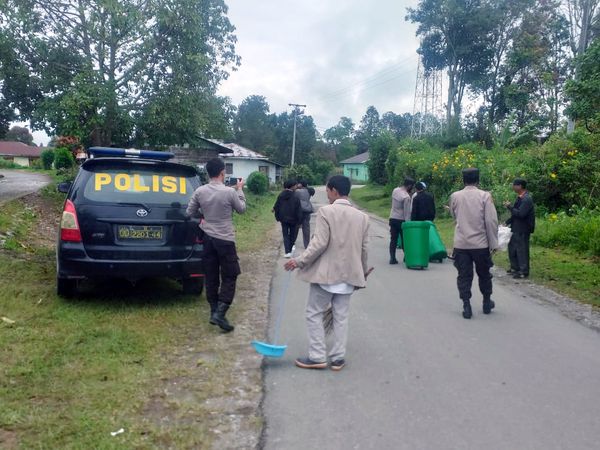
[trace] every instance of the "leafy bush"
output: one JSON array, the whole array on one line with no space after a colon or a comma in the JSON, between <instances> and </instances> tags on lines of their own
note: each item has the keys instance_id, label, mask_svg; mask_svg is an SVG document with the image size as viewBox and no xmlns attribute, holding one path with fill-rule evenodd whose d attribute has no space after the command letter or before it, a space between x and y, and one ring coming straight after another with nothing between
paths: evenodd
<instances>
[{"instance_id":1,"label":"leafy bush","mask_svg":"<svg viewBox=\"0 0 600 450\"><path fill-rule=\"evenodd\" d=\"M600 256L600 209L591 210L584 208L572 208L568 214L564 212L546 214L544 218L539 219L537 224L535 233L532 236L532 241L537 244L547 247L563 246L572 248L578 251L588 253L594 256Z\"/></svg>"},{"instance_id":2,"label":"leafy bush","mask_svg":"<svg viewBox=\"0 0 600 450\"><path fill-rule=\"evenodd\" d=\"M55 155L53 150L49 149L45 150L41 153L40 158L42 163L42 167L46 170L50 170L54 161Z\"/></svg>"},{"instance_id":3,"label":"leafy bush","mask_svg":"<svg viewBox=\"0 0 600 450\"><path fill-rule=\"evenodd\" d=\"M62 169L66 169L71 168L74 164L74 159L72 153L68 149L60 147L55 150L54 163L56 170Z\"/></svg>"},{"instance_id":4,"label":"leafy bush","mask_svg":"<svg viewBox=\"0 0 600 450\"><path fill-rule=\"evenodd\" d=\"M13 162L0 157L0 168L10 169L13 168L23 168Z\"/></svg>"},{"instance_id":5,"label":"leafy bush","mask_svg":"<svg viewBox=\"0 0 600 450\"><path fill-rule=\"evenodd\" d=\"M268 178L265 174L261 172L255 171L250 174L247 180L247 184L249 191L257 195L262 195L268 192L269 186L269 182Z\"/></svg>"},{"instance_id":6,"label":"leafy bush","mask_svg":"<svg viewBox=\"0 0 600 450\"><path fill-rule=\"evenodd\" d=\"M318 180L315 180L315 175L309 166L300 164L292 167L287 168L284 172L284 180L292 179L297 180L306 180L310 184L318 184Z\"/></svg>"},{"instance_id":7,"label":"leafy bush","mask_svg":"<svg viewBox=\"0 0 600 450\"><path fill-rule=\"evenodd\" d=\"M312 184L325 184L330 176L334 173L335 169L334 165L331 161L327 160L315 160L310 164L310 168L313 174Z\"/></svg>"}]
</instances>

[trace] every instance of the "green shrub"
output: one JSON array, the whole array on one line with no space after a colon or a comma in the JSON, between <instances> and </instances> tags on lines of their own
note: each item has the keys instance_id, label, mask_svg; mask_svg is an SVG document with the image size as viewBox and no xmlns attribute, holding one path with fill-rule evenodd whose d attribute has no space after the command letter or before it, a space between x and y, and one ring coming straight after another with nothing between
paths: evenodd
<instances>
[{"instance_id":1,"label":"green shrub","mask_svg":"<svg viewBox=\"0 0 600 450\"><path fill-rule=\"evenodd\" d=\"M19 168L23 168L13 162L0 157L0 168L10 169Z\"/></svg>"},{"instance_id":2,"label":"green shrub","mask_svg":"<svg viewBox=\"0 0 600 450\"><path fill-rule=\"evenodd\" d=\"M46 170L50 170L54 161L55 155L53 150L49 149L42 151L40 157L42 165L42 167Z\"/></svg>"},{"instance_id":3,"label":"green shrub","mask_svg":"<svg viewBox=\"0 0 600 450\"><path fill-rule=\"evenodd\" d=\"M306 180L310 184L318 184L318 180L315 180L315 176L313 172L309 166L300 164L287 168L284 172L284 180L294 179L295 180Z\"/></svg>"},{"instance_id":4,"label":"green shrub","mask_svg":"<svg viewBox=\"0 0 600 450\"><path fill-rule=\"evenodd\" d=\"M532 242L550 248L559 246L568 247L595 256L600 256L600 209L591 210L584 208L572 208L568 214L564 212L547 214L542 218L538 219L535 232L532 236Z\"/></svg>"},{"instance_id":5,"label":"green shrub","mask_svg":"<svg viewBox=\"0 0 600 450\"><path fill-rule=\"evenodd\" d=\"M262 195L268 192L269 186L269 179L265 174L261 172L255 171L250 174L247 180L247 184L249 191L257 195Z\"/></svg>"},{"instance_id":6,"label":"green shrub","mask_svg":"<svg viewBox=\"0 0 600 450\"><path fill-rule=\"evenodd\" d=\"M74 159L72 153L68 149L64 148L58 148L55 150L54 163L55 169L59 170L60 169L67 169L71 168L74 164Z\"/></svg>"}]
</instances>

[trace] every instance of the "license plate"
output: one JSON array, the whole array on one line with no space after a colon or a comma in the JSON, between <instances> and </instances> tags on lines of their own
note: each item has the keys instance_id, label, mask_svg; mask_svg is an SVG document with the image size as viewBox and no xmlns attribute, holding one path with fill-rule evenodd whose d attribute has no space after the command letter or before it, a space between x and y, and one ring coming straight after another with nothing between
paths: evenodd
<instances>
[{"instance_id":1,"label":"license plate","mask_svg":"<svg viewBox=\"0 0 600 450\"><path fill-rule=\"evenodd\" d=\"M146 226L124 225L118 225L118 238L122 240L163 240L163 226Z\"/></svg>"}]
</instances>

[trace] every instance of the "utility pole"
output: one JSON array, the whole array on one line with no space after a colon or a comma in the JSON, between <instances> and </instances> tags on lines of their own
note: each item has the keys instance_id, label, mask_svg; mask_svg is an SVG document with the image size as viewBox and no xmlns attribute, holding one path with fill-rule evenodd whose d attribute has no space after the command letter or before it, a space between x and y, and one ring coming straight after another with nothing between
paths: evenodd
<instances>
[{"instance_id":1,"label":"utility pole","mask_svg":"<svg viewBox=\"0 0 600 450\"><path fill-rule=\"evenodd\" d=\"M294 167L295 153L296 131L296 122L298 114L303 114L303 112L298 109L302 107L305 109L306 105L297 104L293 104L291 103L287 105L294 107L294 118L293 139L292 146L291 163L291 167Z\"/></svg>"}]
</instances>

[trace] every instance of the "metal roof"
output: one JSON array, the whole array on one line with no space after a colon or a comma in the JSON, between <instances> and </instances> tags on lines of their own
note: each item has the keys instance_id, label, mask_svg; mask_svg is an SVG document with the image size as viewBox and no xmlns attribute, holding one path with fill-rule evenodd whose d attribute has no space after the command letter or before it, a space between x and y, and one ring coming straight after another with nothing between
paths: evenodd
<instances>
[{"instance_id":1,"label":"metal roof","mask_svg":"<svg viewBox=\"0 0 600 450\"><path fill-rule=\"evenodd\" d=\"M44 148L32 146L16 141L0 141L0 156L35 157L39 157Z\"/></svg>"},{"instance_id":2,"label":"metal roof","mask_svg":"<svg viewBox=\"0 0 600 450\"><path fill-rule=\"evenodd\" d=\"M369 158L369 152L365 152L365 153L360 154L342 161L340 161L340 164L363 164L367 162Z\"/></svg>"},{"instance_id":3,"label":"metal roof","mask_svg":"<svg viewBox=\"0 0 600 450\"><path fill-rule=\"evenodd\" d=\"M232 151L232 153L221 154L220 156L226 159L231 158L237 158L251 160L261 160L266 161L279 166L283 166L275 162L269 160L267 156L264 155L244 147L235 143L228 143L226 144L221 144L221 146L226 147Z\"/></svg>"}]
</instances>

